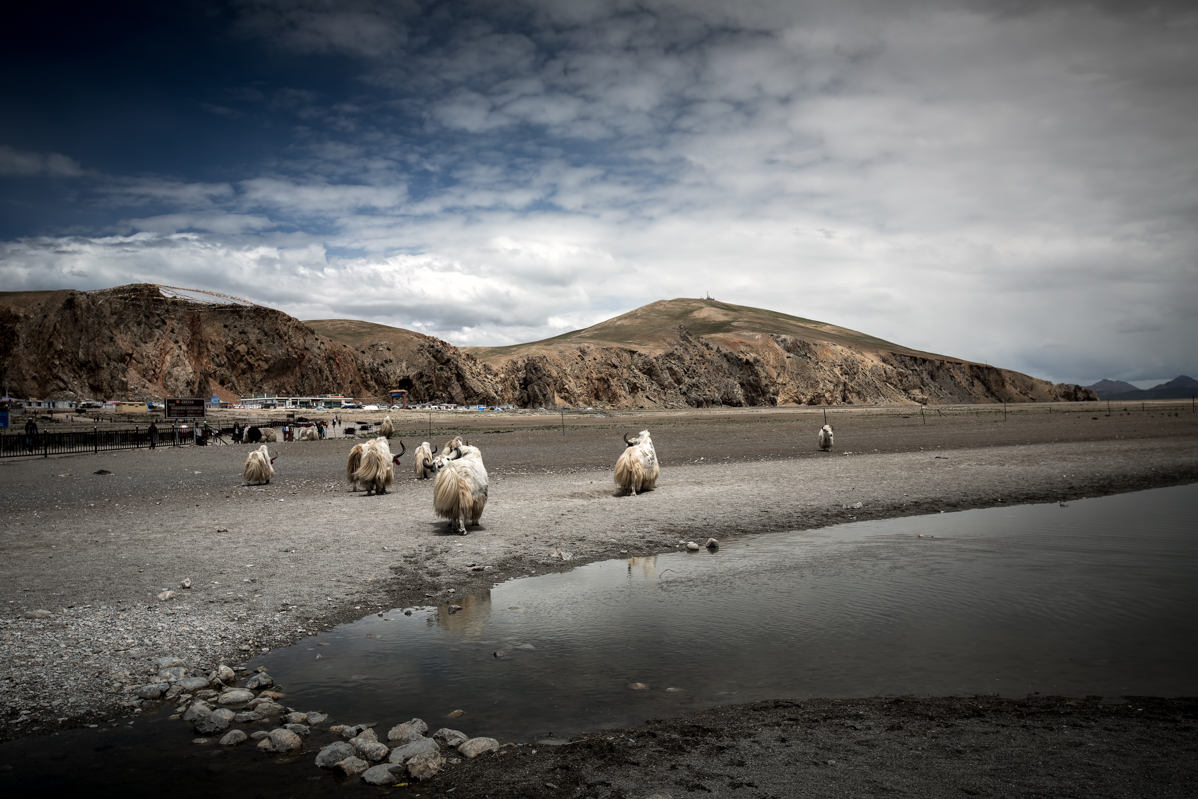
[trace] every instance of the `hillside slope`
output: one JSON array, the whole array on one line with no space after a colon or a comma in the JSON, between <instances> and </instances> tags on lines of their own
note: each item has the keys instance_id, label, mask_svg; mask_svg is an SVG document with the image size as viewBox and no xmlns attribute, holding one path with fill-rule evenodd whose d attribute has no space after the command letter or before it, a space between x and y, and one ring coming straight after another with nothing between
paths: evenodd
<instances>
[{"instance_id":1,"label":"hillside slope","mask_svg":"<svg viewBox=\"0 0 1198 799\"><path fill-rule=\"evenodd\" d=\"M159 399L169 396L219 396L225 401L262 392L284 395L340 393L366 399L382 399L392 388L407 388L415 400L499 402L496 381L486 368L447 343L414 333L412 345L398 354L383 341L343 342L321 335L304 323L277 310L242 302L200 302L174 295L155 285L140 284L93 292L71 291L0 293L0 363L14 396L69 399Z\"/></svg>"},{"instance_id":2,"label":"hillside slope","mask_svg":"<svg viewBox=\"0 0 1198 799\"><path fill-rule=\"evenodd\" d=\"M377 402L393 389L406 389L413 402L511 403L527 407L606 405L618 407L685 407L857 403L946 403L1094 399L1090 390L1050 384L1018 373L907 348L851 330L770 311L705 300L659 301L586 329L515 347L462 349L421 333L355 320L300 321L276 310L205 292L140 284L93 292L61 291L0 294L0 364L15 396L49 398L158 399L168 396L219 396L226 401L263 392L284 395L343 394Z\"/></svg>"},{"instance_id":3,"label":"hillside slope","mask_svg":"<svg viewBox=\"0 0 1198 799\"><path fill-rule=\"evenodd\" d=\"M1053 384L1015 372L908 348L849 329L766 310L701 299L661 300L585 329L536 342L499 348L465 348L499 373L504 395L525 406L576 405L601 403L624 407L674 407L724 405L1017 402L1097 399L1087 388Z\"/></svg>"}]
</instances>

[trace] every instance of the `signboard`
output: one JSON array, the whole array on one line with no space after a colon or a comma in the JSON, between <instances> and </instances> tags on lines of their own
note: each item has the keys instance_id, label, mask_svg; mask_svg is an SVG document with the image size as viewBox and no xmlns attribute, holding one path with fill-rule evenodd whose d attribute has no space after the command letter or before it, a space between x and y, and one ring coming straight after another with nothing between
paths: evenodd
<instances>
[{"instance_id":1,"label":"signboard","mask_svg":"<svg viewBox=\"0 0 1198 799\"><path fill-rule=\"evenodd\" d=\"M203 419L205 415L205 401L201 398L166 398L165 403L165 418L184 418Z\"/></svg>"},{"instance_id":2,"label":"signboard","mask_svg":"<svg viewBox=\"0 0 1198 799\"><path fill-rule=\"evenodd\" d=\"M9 411L0 411L0 429L7 429L9 426Z\"/></svg>"},{"instance_id":3,"label":"signboard","mask_svg":"<svg viewBox=\"0 0 1198 799\"><path fill-rule=\"evenodd\" d=\"M214 395L212 397L211 395L209 402L212 404L219 404L220 400L218 396Z\"/></svg>"}]
</instances>

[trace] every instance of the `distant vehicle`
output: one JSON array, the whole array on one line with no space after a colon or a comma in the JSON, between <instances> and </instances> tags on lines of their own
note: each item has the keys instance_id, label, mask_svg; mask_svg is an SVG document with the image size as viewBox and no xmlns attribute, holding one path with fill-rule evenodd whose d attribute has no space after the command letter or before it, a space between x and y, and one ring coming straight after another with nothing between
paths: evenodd
<instances>
[{"instance_id":1,"label":"distant vehicle","mask_svg":"<svg viewBox=\"0 0 1198 799\"><path fill-rule=\"evenodd\" d=\"M341 406L344 409L360 409L362 406L358 404L350 403L346 403Z\"/></svg>"},{"instance_id":2,"label":"distant vehicle","mask_svg":"<svg viewBox=\"0 0 1198 799\"><path fill-rule=\"evenodd\" d=\"M371 410L375 411L380 410L380 406L372 404L373 405L367 405L363 407L363 410Z\"/></svg>"},{"instance_id":3,"label":"distant vehicle","mask_svg":"<svg viewBox=\"0 0 1198 799\"><path fill-rule=\"evenodd\" d=\"M102 403L95 401L83 401L78 406L79 410L101 409L103 407Z\"/></svg>"}]
</instances>

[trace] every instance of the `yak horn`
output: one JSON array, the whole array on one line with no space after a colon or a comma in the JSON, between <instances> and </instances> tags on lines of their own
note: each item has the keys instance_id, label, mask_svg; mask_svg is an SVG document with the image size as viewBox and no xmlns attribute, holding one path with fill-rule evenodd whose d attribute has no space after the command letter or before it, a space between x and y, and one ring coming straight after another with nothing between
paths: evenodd
<instances>
[{"instance_id":1,"label":"yak horn","mask_svg":"<svg viewBox=\"0 0 1198 799\"><path fill-rule=\"evenodd\" d=\"M403 455L406 451L406 447L402 441L403 440L400 441L401 447L401 452L396 455L395 457L397 458Z\"/></svg>"},{"instance_id":2,"label":"yak horn","mask_svg":"<svg viewBox=\"0 0 1198 799\"><path fill-rule=\"evenodd\" d=\"M625 434L624 438L624 442L625 442L627 446L632 446L636 444L637 443L634 439L634 441L629 441L628 439L628 435L630 434Z\"/></svg>"},{"instance_id":3,"label":"yak horn","mask_svg":"<svg viewBox=\"0 0 1198 799\"><path fill-rule=\"evenodd\" d=\"M431 470L433 465L429 458L423 458L423 468L426 470Z\"/></svg>"}]
</instances>

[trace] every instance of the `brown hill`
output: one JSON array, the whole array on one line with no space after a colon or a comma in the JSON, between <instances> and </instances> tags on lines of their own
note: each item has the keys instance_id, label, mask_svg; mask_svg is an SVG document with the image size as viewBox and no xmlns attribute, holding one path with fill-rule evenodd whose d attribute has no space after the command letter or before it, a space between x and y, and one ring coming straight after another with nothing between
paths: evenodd
<instances>
[{"instance_id":1,"label":"brown hill","mask_svg":"<svg viewBox=\"0 0 1198 799\"><path fill-rule=\"evenodd\" d=\"M71 291L0 293L0 364L15 396L50 398L159 399L166 396L219 396L226 401L263 392L284 395L342 394L379 401L392 389L408 389L410 400L540 406L605 404L620 407L865 403L948 403L1096 398L1088 389L1050 384L1018 373L906 348L851 330L770 311L705 300L660 301L586 329L514 347L461 349L421 333L355 320L300 321L276 310L205 292L140 284L93 292Z\"/></svg>"},{"instance_id":2,"label":"brown hill","mask_svg":"<svg viewBox=\"0 0 1198 799\"><path fill-rule=\"evenodd\" d=\"M158 399L168 396L220 396L224 401L263 392L284 395L340 393L365 399L383 399L392 388L407 388L415 400L499 402L493 376L475 360L442 341L411 332L407 346L397 353L388 339L339 341L319 334L308 325L280 311L229 298L190 292L191 298L155 285L140 284L93 292L68 291L0 293L0 364L15 396L69 399Z\"/></svg>"},{"instance_id":3,"label":"brown hill","mask_svg":"<svg viewBox=\"0 0 1198 799\"><path fill-rule=\"evenodd\" d=\"M495 348L465 348L500 374L504 394L520 405L573 405L603 403L623 407L673 407L723 405L1012 402L1097 399L1088 389L1050 383L1015 372L907 348L849 329L766 310L701 299L678 299L656 302L588 328L533 343Z\"/></svg>"}]
</instances>

